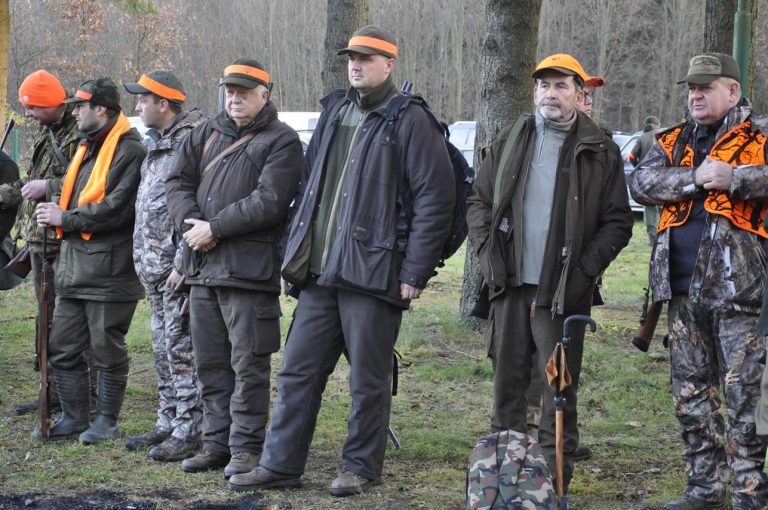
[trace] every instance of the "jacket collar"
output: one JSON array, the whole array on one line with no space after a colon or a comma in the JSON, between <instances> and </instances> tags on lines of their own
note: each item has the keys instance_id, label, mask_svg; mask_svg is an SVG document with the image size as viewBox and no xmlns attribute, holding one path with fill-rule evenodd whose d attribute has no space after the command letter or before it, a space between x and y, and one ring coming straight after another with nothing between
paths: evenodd
<instances>
[{"instance_id":1,"label":"jacket collar","mask_svg":"<svg viewBox=\"0 0 768 510\"><path fill-rule=\"evenodd\" d=\"M359 91L353 87L350 87L347 92L347 98L357 105L362 111L368 111L376 109L384 105L388 99L397 94L397 89L393 83L390 75L383 83L366 94L362 96Z\"/></svg>"}]
</instances>

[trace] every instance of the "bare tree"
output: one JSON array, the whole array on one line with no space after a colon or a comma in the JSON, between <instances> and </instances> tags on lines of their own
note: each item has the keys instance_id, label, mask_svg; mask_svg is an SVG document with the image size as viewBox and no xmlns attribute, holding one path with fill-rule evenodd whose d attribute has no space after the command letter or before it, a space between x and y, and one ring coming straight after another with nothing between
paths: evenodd
<instances>
[{"instance_id":1,"label":"bare tree","mask_svg":"<svg viewBox=\"0 0 768 510\"><path fill-rule=\"evenodd\" d=\"M0 88L4 93L3 99L0 103L0 123L5 124L6 112L7 107L5 97L7 96L8 82L8 71L10 28L10 21L9 4L8 0L0 0Z\"/></svg>"},{"instance_id":2,"label":"bare tree","mask_svg":"<svg viewBox=\"0 0 768 510\"><path fill-rule=\"evenodd\" d=\"M737 7L737 0L706 0L705 9L704 42L703 52L718 52L728 54L732 54L733 43L734 19Z\"/></svg>"},{"instance_id":3,"label":"bare tree","mask_svg":"<svg viewBox=\"0 0 768 510\"><path fill-rule=\"evenodd\" d=\"M486 19L487 33L484 41L478 103L476 109L477 117L475 168L479 168L480 148L488 146L503 127L511 122L522 113L532 108L533 81L530 74L535 66L541 0L486 0ZM478 285L479 274L477 261L473 251L470 247L467 252L460 310L462 314L467 315Z\"/></svg>"},{"instance_id":4,"label":"bare tree","mask_svg":"<svg viewBox=\"0 0 768 510\"><path fill-rule=\"evenodd\" d=\"M336 54L339 49L345 47L352 33L359 28L368 24L369 14L368 0L328 0L327 4L326 29L324 45L323 68L321 77L322 79L323 95L334 89L341 88L347 88L348 83L346 62Z\"/></svg>"}]
</instances>

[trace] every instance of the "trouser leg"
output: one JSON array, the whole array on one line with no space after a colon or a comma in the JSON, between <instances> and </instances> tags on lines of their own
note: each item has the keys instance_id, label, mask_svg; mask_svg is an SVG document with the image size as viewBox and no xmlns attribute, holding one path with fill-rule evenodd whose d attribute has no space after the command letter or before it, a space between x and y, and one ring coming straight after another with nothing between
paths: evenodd
<instances>
[{"instance_id":1,"label":"trouser leg","mask_svg":"<svg viewBox=\"0 0 768 510\"><path fill-rule=\"evenodd\" d=\"M725 430L722 405L719 396L717 358L713 333L707 311L691 303L686 296L674 296L670 302L668 311L670 360L672 394L677 418L682 429L683 449L683 458L688 481L685 492L689 496L708 501L719 501L724 498L727 479L727 471L723 437Z\"/></svg>"},{"instance_id":2,"label":"trouser leg","mask_svg":"<svg viewBox=\"0 0 768 510\"><path fill-rule=\"evenodd\" d=\"M727 413L726 430L728 441L725 447L726 458L733 473L731 488L733 508L748 510L756 510L768 507L768 476L763 471L766 450L764 440L756 434L756 412L760 396L760 383L765 364L765 338L755 332L757 315L729 310L712 312L716 319L714 324L720 383L723 389L724 402Z\"/></svg>"},{"instance_id":3,"label":"trouser leg","mask_svg":"<svg viewBox=\"0 0 768 510\"><path fill-rule=\"evenodd\" d=\"M531 369L531 377L530 382L525 394L527 405L527 410L526 417L528 434L538 440L538 430L541 419L542 407L542 400L545 392L546 376L540 372L539 364L535 361L537 357L534 353Z\"/></svg>"},{"instance_id":4,"label":"trouser leg","mask_svg":"<svg viewBox=\"0 0 768 510\"><path fill-rule=\"evenodd\" d=\"M371 480L381 478L387 441L392 397L393 352L401 321L402 309L371 296L348 290L339 290L338 299L343 335L347 348L350 365L349 385L352 402L348 420L348 434L342 453L344 469Z\"/></svg>"},{"instance_id":5,"label":"trouser leg","mask_svg":"<svg viewBox=\"0 0 768 510\"><path fill-rule=\"evenodd\" d=\"M530 323L530 307L535 297L536 287L526 285L521 287L509 288L503 294L492 301L486 340L494 371L494 411L491 423L493 431L512 429L526 434L527 429L526 410L527 405L525 391L529 384L534 346Z\"/></svg>"},{"instance_id":6,"label":"trouser leg","mask_svg":"<svg viewBox=\"0 0 768 510\"><path fill-rule=\"evenodd\" d=\"M167 288L162 283L161 290L163 301L163 324L166 360L169 370L173 413L171 424L174 436L183 440L199 436L202 417L202 412L190 330L189 317L182 314L182 308L184 301L189 297L188 293L175 291Z\"/></svg>"},{"instance_id":7,"label":"trouser leg","mask_svg":"<svg viewBox=\"0 0 768 510\"><path fill-rule=\"evenodd\" d=\"M295 310L292 324L285 344L282 367L277 376L277 397L273 406L270 426L267 435L261 465L271 470L288 475L301 475L304 471L322 397L328 377L333 371L344 348L336 290L319 286L311 280L302 291Z\"/></svg>"},{"instance_id":8,"label":"trouser leg","mask_svg":"<svg viewBox=\"0 0 768 510\"><path fill-rule=\"evenodd\" d=\"M156 426L164 430L171 430L171 424L175 416L173 388L166 344L165 321L165 309L162 291L155 284L145 287L150 310L151 341L155 367L157 375L157 388L159 397Z\"/></svg>"}]
</instances>

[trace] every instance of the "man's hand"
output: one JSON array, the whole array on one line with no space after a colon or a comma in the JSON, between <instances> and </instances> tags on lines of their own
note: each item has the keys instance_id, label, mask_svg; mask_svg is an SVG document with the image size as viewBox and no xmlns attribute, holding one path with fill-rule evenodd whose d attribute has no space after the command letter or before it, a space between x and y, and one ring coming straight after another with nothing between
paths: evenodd
<instances>
[{"instance_id":1,"label":"man's hand","mask_svg":"<svg viewBox=\"0 0 768 510\"><path fill-rule=\"evenodd\" d=\"M291 284L283 279L282 277L280 280L281 288L281 290L283 294L288 295L288 291L290 290L291 286Z\"/></svg>"},{"instance_id":2,"label":"man's hand","mask_svg":"<svg viewBox=\"0 0 768 510\"><path fill-rule=\"evenodd\" d=\"M167 288L175 290L182 278L182 275L175 269L173 269L168 278L166 282L166 286Z\"/></svg>"},{"instance_id":3,"label":"man's hand","mask_svg":"<svg viewBox=\"0 0 768 510\"><path fill-rule=\"evenodd\" d=\"M37 205L36 210L36 219L38 226L42 227L57 226L61 226L62 211L58 205L58 204L51 202L45 202Z\"/></svg>"},{"instance_id":4,"label":"man's hand","mask_svg":"<svg viewBox=\"0 0 768 510\"><path fill-rule=\"evenodd\" d=\"M707 156L705 160L695 171L695 182L697 186L700 186L707 190L726 190L730 189L733 173L733 168L727 163L720 161L716 161Z\"/></svg>"},{"instance_id":5,"label":"man's hand","mask_svg":"<svg viewBox=\"0 0 768 510\"><path fill-rule=\"evenodd\" d=\"M26 183L21 189L21 194L24 199L31 200L39 200L45 197L46 193L47 181L45 180L40 179L36 180L32 180Z\"/></svg>"},{"instance_id":6,"label":"man's hand","mask_svg":"<svg viewBox=\"0 0 768 510\"><path fill-rule=\"evenodd\" d=\"M419 298L422 291L422 289L417 288L406 283L401 282L401 300L410 300Z\"/></svg>"},{"instance_id":7,"label":"man's hand","mask_svg":"<svg viewBox=\"0 0 768 510\"><path fill-rule=\"evenodd\" d=\"M207 252L214 248L217 242L212 233L209 222L199 219L189 218L184 220L185 224L193 226L183 234L184 239L190 248L196 251Z\"/></svg>"}]
</instances>

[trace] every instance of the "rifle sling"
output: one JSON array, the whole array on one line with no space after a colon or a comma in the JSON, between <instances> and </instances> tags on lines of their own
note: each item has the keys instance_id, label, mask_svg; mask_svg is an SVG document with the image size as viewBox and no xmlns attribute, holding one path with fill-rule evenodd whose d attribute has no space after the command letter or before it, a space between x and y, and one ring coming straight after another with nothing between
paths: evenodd
<instances>
[{"instance_id":1,"label":"rifle sling","mask_svg":"<svg viewBox=\"0 0 768 510\"><path fill-rule=\"evenodd\" d=\"M69 167L69 160L66 158L61 149L53 134L53 132L50 128L48 131L50 142L54 155L61 165L65 167Z\"/></svg>"},{"instance_id":2,"label":"rifle sling","mask_svg":"<svg viewBox=\"0 0 768 510\"><path fill-rule=\"evenodd\" d=\"M225 157L235 151L241 146L245 144L255 137L256 133L254 132L250 132L245 135L216 156L205 166L200 176L200 182L210 170L213 166ZM205 154L207 149L210 147L211 141L214 137L218 138L218 131L214 131L214 134L209 137L203 150L203 157Z\"/></svg>"}]
</instances>

